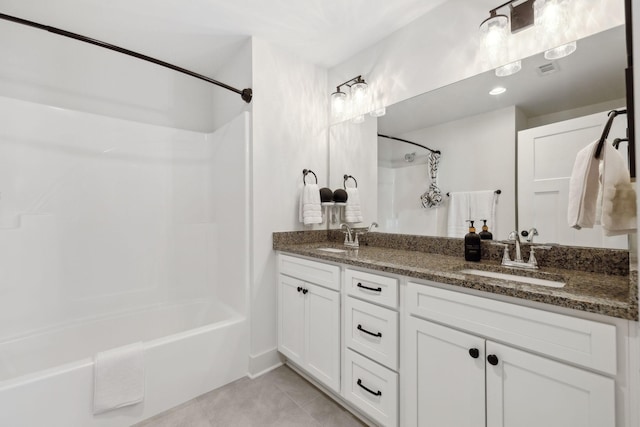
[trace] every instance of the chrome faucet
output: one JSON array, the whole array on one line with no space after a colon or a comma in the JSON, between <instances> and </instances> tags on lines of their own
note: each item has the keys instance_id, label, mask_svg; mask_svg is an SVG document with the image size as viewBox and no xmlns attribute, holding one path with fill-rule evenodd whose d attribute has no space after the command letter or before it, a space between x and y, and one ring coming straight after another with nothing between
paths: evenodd
<instances>
[{"instance_id":1,"label":"chrome faucet","mask_svg":"<svg viewBox=\"0 0 640 427\"><path fill-rule=\"evenodd\" d=\"M372 222L367 231L368 232L372 232L370 231L374 228L377 228L378 226L379 225L375 222Z\"/></svg>"},{"instance_id":2,"label":"chrome faucet","mask_svg":"<svg viewBox=\"0 0 640 427\"><path fill-rule=\"evenodd\" d=\"M521 254L520 240L519 235L517 231L513 231L508 235L508 240L516 242L515 243L515 247L516 253L515 262L523 262Z\"/></svg>"},{"instance_id":3,"label":"chrome faucet","mask_svg":"<svg viewBox=\"0 0 640 427\"><path fill-rule=\"evenodd\" d=\"M539 235L538 230L534 227L533 227L527 231L525 230L522 231L522 236L525 237L526 237L526 241L530 243L533 241L533 237Z\"/></svg>"},{"instance_id":4,"label":"chrome faucet","mask_svg":"<svg viewBox=\"0 0 640 427\"><path fill-rule=\"evenodd\" d=\"M354 240L352 234L352 231L350 227L347 223L341 223L340 226L340 230L342 230L345 226L347 230L342 232L345 234L344 246L351 247L355 248L359 247L357 232Z\"/></svg>"}]
</instances>

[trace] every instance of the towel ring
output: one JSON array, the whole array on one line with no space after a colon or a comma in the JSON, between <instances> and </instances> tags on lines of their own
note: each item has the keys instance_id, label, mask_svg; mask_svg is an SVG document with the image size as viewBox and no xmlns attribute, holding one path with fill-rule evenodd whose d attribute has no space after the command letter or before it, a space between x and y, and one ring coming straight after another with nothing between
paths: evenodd
<instances>
[{"instance_id":1,"label":"towel ring","mask_svg":"<svg viewBox=\"0 0 640 427\"><path fill-rule=\"evenodd\" d=\"M315 182L317 185L318 181L316 174L311 170L309 169L303 169L303 182L305 186L306 184L306 178L307 174L311 173L314 177L316 182Z\"/></svg>"},{"instance_id":2,"label":"towel ring","mask_svg":"<svg viewBox=\"0 0 640 427\"><path fill-rule=\"evenodd\" d=\"M355 188L359 187L358 186L357 180L353 176L345 174L343 177L344 178L343 182L343 186L345 190L347 188L346 183L348 179L353 179L353 180L355 184Z\"/></svg>"}]
</instances>

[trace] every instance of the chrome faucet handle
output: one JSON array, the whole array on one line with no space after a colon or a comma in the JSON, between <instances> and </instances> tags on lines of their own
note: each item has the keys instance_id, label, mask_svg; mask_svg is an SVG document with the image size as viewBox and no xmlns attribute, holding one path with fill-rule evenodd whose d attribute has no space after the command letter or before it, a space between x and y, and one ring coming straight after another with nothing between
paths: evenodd
<instances>
[{"instance_id":1,"label":"chrome faucet handle","mask_svg":"<svg viewBox=\"0 0 640 427\"><path fill-rule=\"evenodd\" d=\"M533 237L539 235L538 230L534 227L532 227L532 228L527 231L528 230L523 230L521 233L522 236L526 238L526 241L530 243L533 241Z\"/></svg>"},{"instance_id":2,"label":"chrome faucet handle","mask_svg":"<svg viewBox=\"0 0 640 427\"><path fill-rule=\"evenodd\" d=\"M340 229L345 235L345 244L350 243L352 243L352 238L351 229L348 224L344 223L341 223L340 225ZM342 231L342 230L345 226L346 227L346 231Z\"/></svg>"},{"instance_id":3,"label":"chrome faucet handle","mask_svg":"<svg viewBox=\"0 0 640 427\"><path fill-rule=\"evenodd\" d=\"M377 228L378 226L379 225L375 222L372 222L369 227L367 231L368 232L372 232L370 231L374 228Z\"/></svg>"}]
</instances>

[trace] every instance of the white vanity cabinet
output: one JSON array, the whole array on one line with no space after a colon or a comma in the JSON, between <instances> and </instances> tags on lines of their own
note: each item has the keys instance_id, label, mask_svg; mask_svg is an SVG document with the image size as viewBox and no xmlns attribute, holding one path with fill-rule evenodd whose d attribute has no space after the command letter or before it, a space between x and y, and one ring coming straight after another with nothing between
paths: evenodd
<instances>
[{"instance_id":1,"label":"white vanity cabinet","mask_svg":"<svg viewBox=\"0 0 640 427\"><path fill-rule=\"evenodd\" d=\"M409 282L407 288L407 315L404 357L406 364L403 374L405 407L403 425L410 426L502 427L615 427L615 384L614 379L593 370L615 375L615 326L609 325L487 299Z\"/></svg>"},{"instance_id":2,"label":"white vanity cabinet","mask_svg":"<svg viewBox=\"0 0 640 427\"><path fill-rule=\"evenodd\" d=\"M336 266L279 254L278 293L278 351L329 388L340 393L340 268Z\"/></svg>"},{"instance_id":3,"label":"white vanity cabinet","mask_svg":"<svg viewBox=\"0 0 640 427\"><path fill-rule=\"evenodd\" d=\"M344 274L345 301L344 322L345 364L343 383L343 397L381 426L394 427L398 425L398 390L399 316L398 312L399 294L399 280L394 278L347 268Z\"/></svg>"}]
</instances>

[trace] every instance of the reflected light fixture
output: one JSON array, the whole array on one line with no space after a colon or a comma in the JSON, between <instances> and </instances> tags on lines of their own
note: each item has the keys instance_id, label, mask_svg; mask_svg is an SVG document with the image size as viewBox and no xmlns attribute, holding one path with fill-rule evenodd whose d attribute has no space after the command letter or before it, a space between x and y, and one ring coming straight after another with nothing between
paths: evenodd
<instances>
[{"instance_id":1,"label":"reflected light fixture","mask_svg":"<svg viewBox=\"0 0 640 427\"><path fill-rule=\"evenodd\" d=\"M489 63L490 67L495 68L496 75L501 77L511 75L521 70L521 61L511 62L505 65L509 57L509 35L527 28L535 24L536 32L536 40L546 50L544 55L547 60L552 60L564 57L574 52L576 48L574 25L569 8L570 0L510 0L489 11L489 17L480 24L484 54ZM497 12L502 8L509 6L509 16ZM510 29L507 25L511 22Z\"/></svg>"},{"instance_id":2,"label":"reflected light fixture","mask_svg":"<svg viewBox=\"0 0 640 427\"><path fill-rule=\"evenodd\" d=\"M488 93L491 95L499 95L506 92L507 90L506 88L502 87L495 87Z\"/></svg>"},{"instance_id":3,"label":"reflected light fixture","mask_svg":"<svg viewBox=\"0 0 640 427\"><path fill-rule=\"evenodd\" d=\"M331 96L331 109L333 118L337 121L341 121L350 117L353 123L362 123L365 119L364 115L368 113L374 117L379 117L384 115L386 111L384 107L373 107L372 97L368 85L361 75L359 75L337 86L336 91ZM343 92L341 89L345 85L348 89Z\"/></svg>"}]
</instances>

